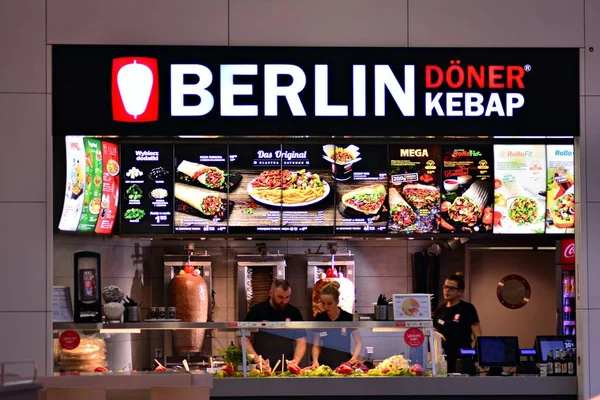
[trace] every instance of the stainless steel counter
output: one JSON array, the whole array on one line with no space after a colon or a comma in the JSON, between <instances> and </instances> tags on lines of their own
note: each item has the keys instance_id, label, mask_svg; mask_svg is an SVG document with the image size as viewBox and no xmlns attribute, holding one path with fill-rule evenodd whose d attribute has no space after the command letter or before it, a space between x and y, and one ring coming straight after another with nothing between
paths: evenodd
<instances>
[{"instance_id":1,"label":"stainless steel counter","mask_svg":"<svg viewBox=\"0 0 600 400\"><path fill-rule=\"evenodd\" d=\"M505 397L513 399L538 397L546 399L576 399L577 389L577 377L544 377L530 376L508 377L482 377L419 378L415 377L383 378L225 378L214 380L210 398L273 397L279 396L292 397L344 397L367 398L391 396L398 397L411 397L418 396L421 400L429 397L482 398L492 395L499 399Z\"/></svg>"}]
</instances>

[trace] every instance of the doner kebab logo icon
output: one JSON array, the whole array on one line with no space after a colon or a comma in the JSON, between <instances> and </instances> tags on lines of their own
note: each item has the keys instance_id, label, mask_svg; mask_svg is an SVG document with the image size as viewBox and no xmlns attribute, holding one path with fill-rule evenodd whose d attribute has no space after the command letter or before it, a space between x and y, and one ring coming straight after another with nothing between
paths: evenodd
<instances>
[{"instance_id":1,"label":"doner kebab logo icon","mask_svg":"<svg viewBox=\"0 0 600 400\"><path fill-rule=\"evenodd\" d=\"M158 105L159 101L158 92L159 88L158 83L158 64L157 59L146 57L123 57L113 59L111 88L113 119L120 122L150 122L158 120Z\"/></svg>"}]
</instances>

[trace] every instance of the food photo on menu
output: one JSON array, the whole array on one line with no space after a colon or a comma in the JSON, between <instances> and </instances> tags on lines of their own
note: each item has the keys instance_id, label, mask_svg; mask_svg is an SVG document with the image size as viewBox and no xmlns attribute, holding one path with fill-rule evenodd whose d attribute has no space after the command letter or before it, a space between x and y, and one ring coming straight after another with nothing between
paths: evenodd
<instances>
[{"instance_id":1,"label":"food photo on menu","mask_svg":"<svg viewBox=\"0 0 600 400\"><path fill-rule=\"evenodd\" d=\"M494 145L494 223L493 232L501 234L544 234L545 228L547 179L546 172L546 145Z\"/></svg>"},{"instance_id":2,"label":"food photo on menu","mask_svg":"<svg viewBox=\"0 0 600 400\"><path fill-rule=\"evenodd\" d=\"M262 143L254 143L242 144L229 144L229 171L232 176L241 176L241 184L230 188L229 200L235 203L229 217L228 231L233 234L262 233L281 232L281 213L283 197L285 196L285 201L292 203L305 200L307 193L294 190L283 191L283 181L287 180L286 189L292 188L289 182L293 175L288 171L284 174L282 167L282 148L280 144ZM313 187L319 182L312 178L310 183ZM296 173L294 179L303 178ZM304 179L309 179L304 173Z\"/></svg>"},{"instance_id":3,"label":"food photo on menu","mask_svg":"<svg viewBox=\"0 0 600 400\"><path fill-rule=\"evenodd\" d=\"M322 146L317 144L283 144L282 149L282 191L281 196L282 222L282 232L326 233L333 234L335 213L334 208L334 186L329 162L322 157ZM257 193L256 189L252 189Z\"/></svg>"},{"instance_id":4,"label":"food photo on menu","mask_svg":"<svg viewBox=\"0 0 600 400\"><path fill-rule=\"evenodd\" d=\"M335 220L335 226L336 232L349 232L353 231L372 232L386 232L389 216L389 204L387 196L387 145L364 145L360 147L353 145L336 145L332 144L323 146L323 151L332 168L329 174L335 181L336 187L336 204L337 214Z\"/></svg>"},{"instance_id":5,"label":"food photo on menu","mask_svg":"<svg viewBox=\"0 0 600 400\"><path fill-rule=\"evenodd\" d=\"M174 191L175 231L184 232L225 233L227 229L227 220L230 216L235 205L228 197L228 192L237 188L240 184L242 179L240 174L228 174L227 145L212 144L202 145L176 144L175 149L175 157L176 165Z\"/></svg>"},{"instance_id":6,"label":"food photo on menu","mask_svg":"<svg viewBox=\"0 0 600 400\"><path fill-rule=\"evenodd\" d=\"M83 140L85 152L85 184L83 194L83 206L77 231L82 232L94 232L101 209L101 202L103 177L102 164L102 145L100 140L86 137Z\"/></svg>"},{"instance_id":7,"label":"food photo on menu","mask_svg":"<svg viewBox=\"0 0 600 400\"><path fill-rule=\"evenodd\" d=\"M442 146L442 153L443 162L442 169L443 184L441 188L440 227L440 233L492 233L494 212L493 207L493 197L494 187L492 178L493 168L493 146Z\"/></svg>"},{"instance_id":8,"label":"food photo on menu","mask_svg":"<svg viewBox=\"0 0 600 400\"><path fill-rule=\"evenodd\" d=\"M388 229L391 234L410 234L439 233L440 203L441 146L435 145L408 146L389 145L389 173L390 173L388 194L389 198L389 219Z\"/></svg>"},{"instance_id":9,"label":"food photo on menu","mask_svg":"<svg viewBox=\"0 0 600 400\"><path fill-rule=\"evenodd\" d=\"M173 145L147 144L122 144L121 148L122 154L122 187L121 191L123 200L121 210L121 233L160 233L164 234L173 233L173 179L172 175L173 163Z\"/></svg>"},{"instance_id":10,"label":"food photo on menu","mask_svg":"<svg viewBox=\"0 0 600 400\"><path fill-rule=\"evenodd\" d=\"M546 207L546 233L574 234L575 224L574 150L574 145L547 145L547 176Z\"/></svg>"},{"instance_id":11,"label":"food photo on menu","mask_svg":"<svg viewBox=\"0 0 600 400\"><path fill-rule=\"evenodd\" d=\"M73 232L77 230L84 205L84 190L86 186L86 156L83 136L65 136L66 162L66 177L65 194L61 216L58 228L62 231L68 231Z\"/></svg>"},{"instance_id":12,"label":"food photo on menu","mask_svg":"<svg viewBox=\"0 0 600 400\"><path fill-rule=\"evenodd\" d=\"M101 142L102 150L102 190L100 210L95 230L95 234L111 234L113 230L116 219L118 218L120 185L120 173L121 171L119 146L114 143L103 141Z\"/></svg>"}]
</instances>

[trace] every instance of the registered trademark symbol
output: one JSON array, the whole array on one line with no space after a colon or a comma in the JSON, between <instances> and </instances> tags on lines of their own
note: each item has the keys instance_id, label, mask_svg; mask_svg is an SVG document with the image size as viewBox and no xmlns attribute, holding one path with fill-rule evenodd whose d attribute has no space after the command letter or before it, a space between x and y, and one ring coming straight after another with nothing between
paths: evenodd
<instances>
[{"instance_id":1,"label":"registered trademark symbol","mask_svg":"<svg viewBox=\"0 0 600 400\"><path fill-rule=\"evenodd\" d=\"M524 67L525 72L530 72L532 69L531 65L527 64Z\"/></svg>"}]
</instances>

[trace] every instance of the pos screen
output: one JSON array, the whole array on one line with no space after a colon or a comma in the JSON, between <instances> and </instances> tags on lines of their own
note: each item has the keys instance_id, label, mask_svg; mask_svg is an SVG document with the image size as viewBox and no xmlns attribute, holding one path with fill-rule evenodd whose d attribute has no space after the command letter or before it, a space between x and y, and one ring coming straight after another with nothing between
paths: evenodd
<instances>
[{"instance_id":1,"label":"pos screen","mask_svg":"<svg viewBox=\"0 0 600 400\"><path fill-rule=\"evenodd\" d=\"M538 361L542 362L547 360L548 356L550 350L561 349L570 349L575 348L575 337L571 336L536 336L536 348L538 357Z\"/></svg>"},{"instance_id":2,"label":"pos screen","mask_svg":"<svg viewBox=\"0 0 600 400\"><path fill-rule=\"evenodd\" d=\"M479 336L477 339L477 350L479 365L482 367L512 367L519 366L520 358L519 346L518 341L518 337L491 337Z\"/></svg>"}]
</instances>

